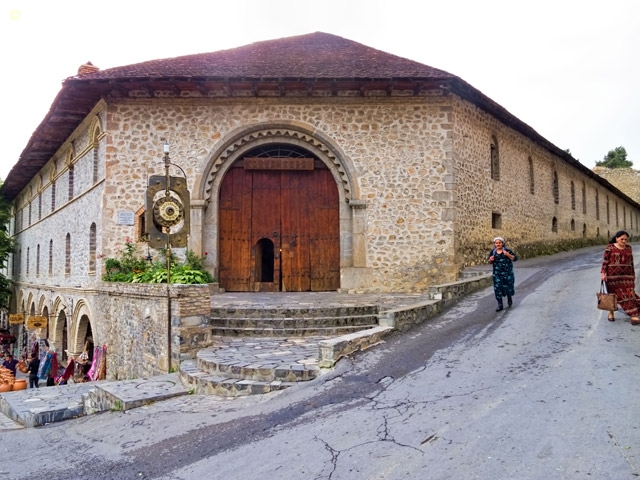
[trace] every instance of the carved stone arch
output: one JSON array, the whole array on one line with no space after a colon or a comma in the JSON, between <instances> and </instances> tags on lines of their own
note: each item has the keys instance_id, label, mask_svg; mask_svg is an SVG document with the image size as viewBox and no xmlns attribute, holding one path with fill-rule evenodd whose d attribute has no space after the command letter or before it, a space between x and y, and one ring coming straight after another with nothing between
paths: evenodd
<instances>
[{"instance_id":1,"label":"carved stone arch","mask_svg":"<svg viewBox=\"0 0 640 480\"><path fill-rule=\"evenodd\" d=\"M25 313L28 314L31 312L32 306L34 310L35 308L33 296L33 295L30 291L27 296L27 299L25 303L25 309L26 307Z\"/></svg>"},{"instance_id":2,"label":"carved stone arch","mask_svg":"<svg viewBox=\"0 0 640 480\"><path fill-rule=\"evenodd\" d=\"M65 154L65 165L68 167L72 165L73 165L74 160L75 156L75 148L72 144Z\"/></svg>"},{"instance_id":3,"label":"carved stone arch","mask_svg":"<svg viewBox=\"0 0 640 480\"><path fill-rule=\"evenodd\" d=\"M98 115L95 115L92 120L89 129L89 141L91 145L95 147L100 139L103 131L100 119Z\"/></svg>"},{"instance_id":4,"label":"carved stone arch","mask_svg":"<svg viewBox=\"0 0 640 480\"><path fill-rule=\"evenodd\" d=\"M47 302L46 296L43 294L42 294L39 299L37 309L36 311L40 314L41 314L46 306Z\"/></svg>"},{"instance_id":5,"label":"carved stone arch","mask_svg":"<svg viewBox=\"0 0 640 480\"><path fill-rule=\"evenodd\" d=\"M200 183L196 185L195 192L197 199L203 200L207 205L211 200L212 192L218 191L215 187L219 185L224 172L229 168L231 164L245 152L261 145L272 143L286 143L299 146L308 150L325 163L336 179L339 188L340 198L348 203L359 196L357 184L355 180L355 169L349 158L330 140L312 127L296 123L285 121L281 122L258 125L238 129L223 140L221 147L214 151L200 176Z\"/></svg>"},{"instance_id":6,"label":"carved stone arch","mask_svg":"<svg viewBox=\"0 0 640 480\"><path fill-rule=\"evenodd\" d=\"M74 309L71 325L72 325L69 338L69 351L75 354L79 354L83 352L85 338L88 330L90 329L95 335L95 330L90 327L93 316L89 305L85 300L81 299L77 303Z\"/></svg>"},{"instance_id":7,"label":"carved stone arch","mask_svg":"<svg viewBox=\"0 0 640 480\"><path fill-rule=\"evenodd\" d=\"M213 152L199 178L199 182L194 187L195 202L192 198L190 249L201 255L207 250L206 264L216 276L219 265L218 253L219 241L219 193L224 177L236 160L242 158L244 154L258 147L274 144L286 144L304 149L324 163L334 180L337 188L339 216L339 263L342 274L344 267L364 266L363 260L366 256L366 246L363 235L358 226L365 224L363 217L365 205L363 201L358 200L359 192L355 167L350 159L331 141L311 126L295 122L280 121L275 123L256 125L239 129L229 134L222 142L220 148Z\"/></svg>"}]
</instances>

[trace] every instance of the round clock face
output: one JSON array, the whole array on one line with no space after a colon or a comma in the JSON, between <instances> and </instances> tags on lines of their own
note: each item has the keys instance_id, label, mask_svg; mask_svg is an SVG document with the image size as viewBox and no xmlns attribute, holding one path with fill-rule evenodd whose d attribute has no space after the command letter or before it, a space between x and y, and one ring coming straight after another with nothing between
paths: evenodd
<instances>
[{"instance_id":1,"label":"round clock face","mask_svg":"<svg viewBox=\"0 0 640 480\"><path fill-rule=\"evenodd\" d=\"M179 200L170 196L166 196L159 199L154 203L153 210L154 220L160 225L164 227L171 227L177 225L183 218L184 214L184 210L183 206Z\"/></svg>"}]
</instances>

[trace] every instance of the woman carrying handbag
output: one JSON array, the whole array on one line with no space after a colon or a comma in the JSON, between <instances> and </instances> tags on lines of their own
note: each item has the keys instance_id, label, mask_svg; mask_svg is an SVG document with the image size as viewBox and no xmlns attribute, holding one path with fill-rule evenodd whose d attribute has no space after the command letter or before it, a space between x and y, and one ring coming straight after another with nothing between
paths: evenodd
<instances>
[{"instance_id":1,"label":"woman carrying handbag","mask_svg":"<svg viewBox=\"0 0 640 480\"><path fill-rule=\"evenodd\" d=\"M601 272L601 279L606 282L607 290L609 293L616 294L618 304L631 319L631 325L640 325L640 298L635 291L635 273L633 256L631 246L627 244L629 234L624 231L619 231L615 235L605 249ZM608 320L612 322L615 321L614 312L610 311L608 315Z\"/></svg>"}]
</instances>

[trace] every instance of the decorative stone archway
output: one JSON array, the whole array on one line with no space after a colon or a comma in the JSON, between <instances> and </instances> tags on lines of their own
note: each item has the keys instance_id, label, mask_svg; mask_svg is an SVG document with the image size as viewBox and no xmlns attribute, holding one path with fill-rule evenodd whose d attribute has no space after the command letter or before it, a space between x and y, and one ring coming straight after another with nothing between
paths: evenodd
<instances>
[{"instance_id":1,"label":"decorative stone archway","mask_svg":"<svg viewBox=\"0 0 640 480\"><path fill-rule=\"evenodd\" d=\"M219 148L211 155L193 192L191 206L191 227L190 248L196 253L203 256L206 251L206 265L213 270L217 278L219 261L218 255L219 223L219 194L222 180L235 161L251 150L261 146L279 143L300 147L308 151L325 164L336 182L339 200L340 260L341 275L344 279L344 270L366 266L365 219L364 212L365 202L358 200L358 186L355 180L355 168L349 159L328 139L312 127L290 122L268 124L242 128L227 137Z\"/></svg>"}]
</instances>

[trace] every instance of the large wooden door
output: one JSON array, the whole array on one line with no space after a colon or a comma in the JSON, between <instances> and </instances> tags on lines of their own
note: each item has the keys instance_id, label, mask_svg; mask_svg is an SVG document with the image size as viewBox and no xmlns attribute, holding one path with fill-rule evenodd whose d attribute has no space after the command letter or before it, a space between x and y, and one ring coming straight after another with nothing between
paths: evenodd
<instances>
[{"instance_id":1,"label":"large wooden door","mask_svg":"<svg viewBox=\"0 0 640 480\"><path fill-rule=\"evenodd\" d=\"M221 287L228 291L328 291L338 289L340 271L338 194L336 184L329 170L321 166L312 170L246 170L240 163L231 168L223 180L220 192L220 215L219 234L220 248L219 279Z\"/></svg>"}]
</instances>

